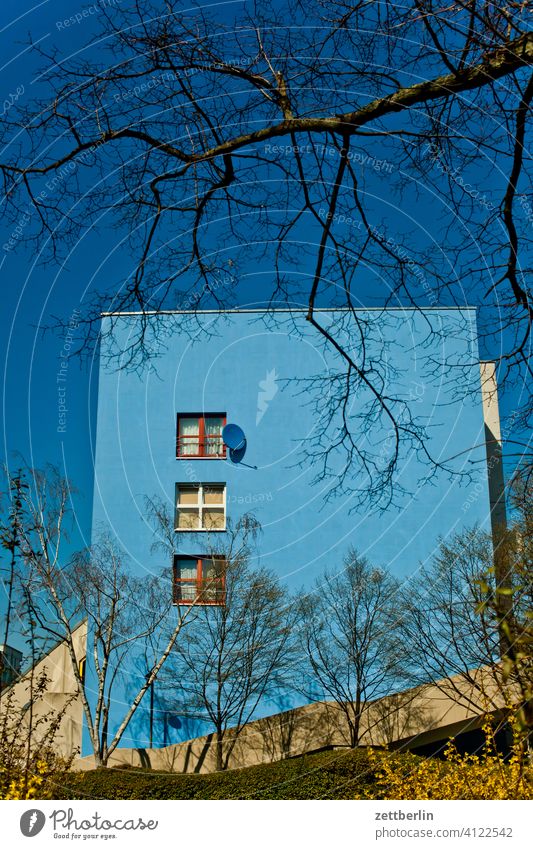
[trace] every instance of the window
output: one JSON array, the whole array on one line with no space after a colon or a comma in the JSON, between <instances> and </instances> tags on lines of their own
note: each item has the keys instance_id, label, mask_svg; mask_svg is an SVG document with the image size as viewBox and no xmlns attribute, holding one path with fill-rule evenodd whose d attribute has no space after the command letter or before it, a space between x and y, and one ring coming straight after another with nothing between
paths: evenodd
<instances>
[{"instance_id":1,"label":"window","mask_svg":"<svg viewBox=\"0 0 533 849\"><path fill-rule=\"evenodd\" d=\"M175 555L174 560L174 603L185 605L194 603L206 605L223 605L225 601L225 577L226 561L224 557L213 556L193 557L189 556Z\"/></svg>"},{"instance_id":2,"label":"window","mask_svg":"<svg viewBox=\"0 0 533 849\"><path fill-rule=\"evenodd\" d=\"M178 414L177 421L177 443L176 454L177 458L226 458L226 449L222 440L222 430L226 422L226 413L214 413L212 414Z\"/></svg>"},{"instance_id":3,"label":"window","mask_svg":"<svg viewBox=\"0 0 533 849\"><path fill-rule=\"evenodd\" d=\"M218 483L184 484L178 483L176 487L176 515L175 530L180 531L216 531L225 530L226 520L226 489L225 484Z\"/></svg>"}]
</instances>

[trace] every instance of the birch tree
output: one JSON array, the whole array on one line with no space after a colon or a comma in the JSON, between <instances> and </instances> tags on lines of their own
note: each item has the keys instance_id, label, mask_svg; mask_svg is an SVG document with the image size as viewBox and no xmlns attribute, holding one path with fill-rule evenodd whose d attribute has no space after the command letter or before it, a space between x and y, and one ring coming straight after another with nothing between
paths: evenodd
<instances>
[{"instance_id":1,"label":"birch tree","mask_svg":"<svg viewBox=\"0 0 533 849\"><path fill-rule=\"evenodd\" d=\"M19 526L19 542L22 564L18 577L36 627L35 640L53 638L64 642L69 654L72 672L77 685L96 765L105 766L122 739L141 702L168 659L194 606L182 611L174 605L170 569L164 570L159 574L136 575L132 573L116 543L109 535L104 534L87 550L74 553L69 545L69 527L73 519L71 503L72 487L55 468L50 466L43 470L29 469L24 477L28 486L21 491L25 520ZM131 699L124 703L123 679L131 676L136 658L142 651L149 660L148 672L133 692ZM88 640L85 670L76 651L73 633L80 619L88 619Z\"/></svg>"}]
</instances>

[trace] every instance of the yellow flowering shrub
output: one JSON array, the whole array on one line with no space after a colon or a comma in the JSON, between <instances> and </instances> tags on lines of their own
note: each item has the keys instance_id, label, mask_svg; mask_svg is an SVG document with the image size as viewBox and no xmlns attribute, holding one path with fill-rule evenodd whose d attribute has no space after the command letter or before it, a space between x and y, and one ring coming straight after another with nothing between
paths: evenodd
<instances>
[{"instance_id":1,"label":"yellow flowering shrub","mask_svg":"<svg viewBox=\"0 0 533 849\"><path fill-rule=\"evenodd\" d=\"M64 759L57 756L51 751L42 752L36 757L30 757L29 763L25 753L21 751L19 759L12 759L8 769L5 764L0 766L0 799L8 800L35 799L51 799L57 796L57 790L68 773L72 762L72 758Z\"/></svg>"},{"instance_id":2,"label":"yellow flowering shrub","mask_svg":"<svg viewBox=\"0 0 533 849\"><path fill-rule=\"evenodd\" d=\"M369 750L369 761L376 778L376 789L367 798L384 798L392 800L464 800L533 799L533 768L520 742L516 743L508 759L504 759L494 746L492 730L485 726L485 744L480 754L460 754L452 739L445 749L444 760L436 758L423 758L413 755L400 757L394 753Z\"/></svg>"},{"instance_id":3,"label":"yellow flowering shrub","mask_svg":"<svg viewBox=\"0 0 533 849\"><path fill-rule=\"evenodd\" d=\"M45 780L45 776L48 771L46 762L38 761L35 766L36 772L25 779L24 775L20 775L15 778L6 778L3 798L7 800L34 799L38 799L43 798L40 791Z\"/></svg>"},{"instance_id":4,"label":"yellow flowering shrub","mask_svg":"<svg viewBox=\"0 0 533 849\"><path fill-rule=\"evenodd\" d=\"M0 799L47 799L57 797L57 792L70 768L75 754L65 759L57 754L57 740L62 719L68 707L68 702L60 712L41 713L37 718L33 718L33 712L20 707L12 689L2 695L2 709L0 715ZM43 672L32 683L32 700L34 706L43 697L48 685L47 675Z\"/></svg>"}]
</instances>

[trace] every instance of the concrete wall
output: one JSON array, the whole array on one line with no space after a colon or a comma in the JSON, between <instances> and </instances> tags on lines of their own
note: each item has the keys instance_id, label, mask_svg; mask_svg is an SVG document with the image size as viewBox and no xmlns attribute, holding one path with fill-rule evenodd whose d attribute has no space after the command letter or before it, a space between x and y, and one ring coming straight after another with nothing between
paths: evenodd
<instances>
[{"instance_id":1,"label":"concrete wall","mask_svg":"<svg viewBox=\"0 0 533 849\"><path fill-rule=\"evenodd\" d=\"M82 706L77 683L72 670L70 657L65 643L59 643L37 662L33 669L27 670L14 684L3 691L0 703L0 718L9 705L15 717L23 710L24 722L28 726L30 714L26 707L32 699L32 691L35 695L35 685L44 671L48 680L46 691L41 696L33 698L33 707L34 739L39 740L47 726L39 722L40 718L45 717L50 721L63 712L63 716L54 741L54 749L61 755L68 756L81 750L82 728ZM83 659L86 654L87 628L86 623L81 623L76 629L73 635L77 660Z\"/></svg>"},{"instance_id":2,"label":"concrete wall","mask_svg":"<svg viewBox=\"0 0 533 849\"><path fill-rule=\"evenodd\" d=\"M479 728L487 711L494 711L503 706L493 675L489 670L481 670L464 677L456 676L447 680L378 700L370 705L363 715L360 745L411 749ZM229 759L230 769L271 762L324 749L349 746L349 732L343 711L333 702L318 702L264 718L248 724L237 739ZM157 748L117 749L109 761L109 767L129 766L183 773L207 773L215 771L215 735L206 735L180 744ZM93 757L89 756L77 760L73 768L80 770L94 769ZM228 746L232 734L228 731Z\"/></svg>"},{"instance_id":3,"label":"concrete wall","mask_svg":"<svg viewBox=\"0 0 533 849\"><path fill-rule=\"evenodd\" d=\"M480 364L483 411L485 424L486 452L490 503L491 521L493 537L496 543L502 530L506 527L505 485L503 465L502 445L495 363L485 361Z\"/></svg>"}]
</instances>

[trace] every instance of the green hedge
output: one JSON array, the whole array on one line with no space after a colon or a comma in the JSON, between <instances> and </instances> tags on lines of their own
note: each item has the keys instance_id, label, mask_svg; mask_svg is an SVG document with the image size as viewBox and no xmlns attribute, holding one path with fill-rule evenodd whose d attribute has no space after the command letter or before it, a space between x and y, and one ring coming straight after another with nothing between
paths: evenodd
<instances>
[{"instance_id":1,"label":"green hedge","mask_svg":"<svg viewBox=\"0 0 533 849\"><path fill-rule=\"evenodd\" d=\"M364 750L334 750L263 765L208 775L182 775L136 769L101 769L83 773L71 774L66 785L57 788L56 798L61 799L316 799L351 799L363 796L365 788L373 786L373 776Z\"/></svg>"}]
</instances>

